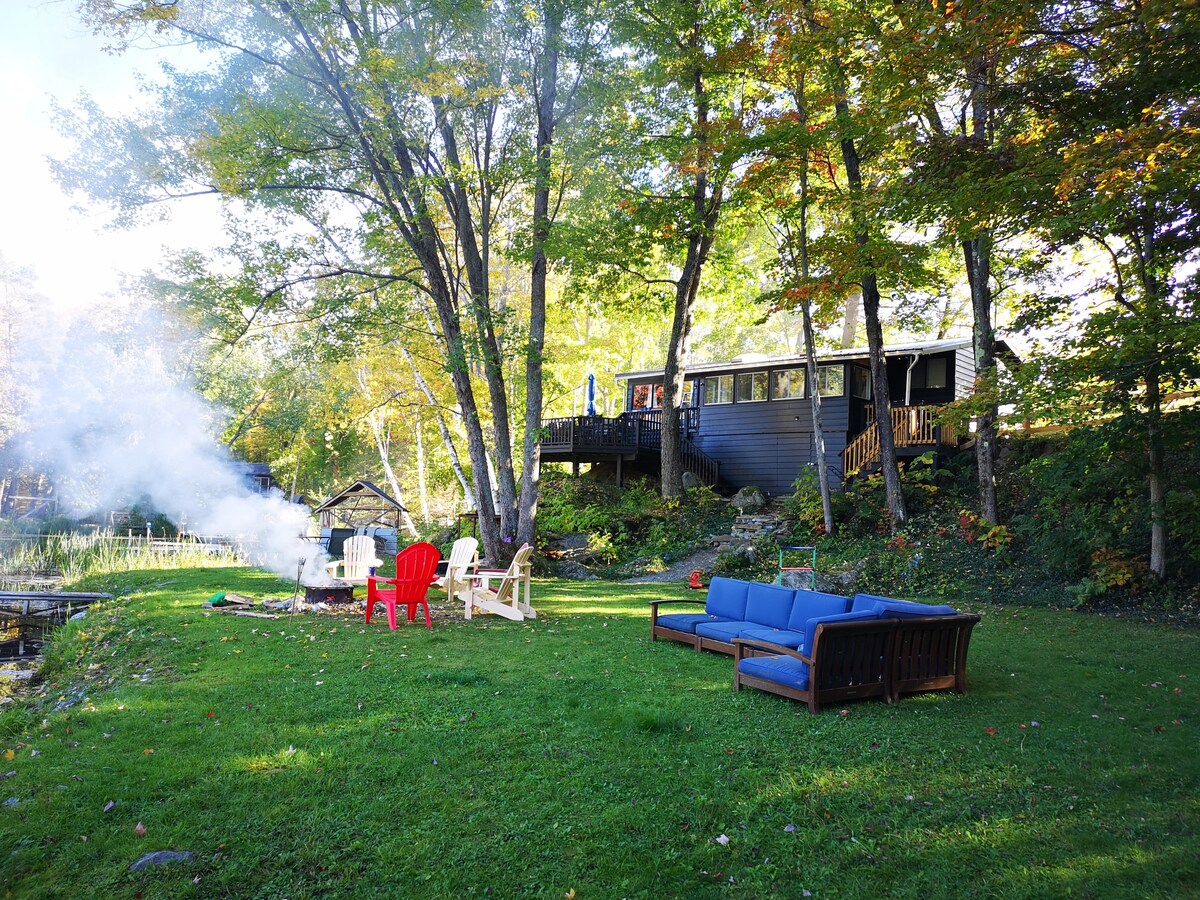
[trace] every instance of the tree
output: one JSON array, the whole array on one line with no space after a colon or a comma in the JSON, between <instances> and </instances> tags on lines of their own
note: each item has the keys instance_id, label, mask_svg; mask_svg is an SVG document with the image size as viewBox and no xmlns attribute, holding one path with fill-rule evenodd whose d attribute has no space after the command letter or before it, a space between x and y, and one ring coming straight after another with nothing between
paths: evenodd
<instances>
[{"instance_id":1,"label":"tree","mask_svg":"<svg viewBox=\"0 0 1200 900\"><path fill-rule=\"evenodd\" d=\"M105 0L84 3L91 21L124 37L140 26L177 34L218 55L216 70L196 76L172 72L155 115L140 123L109 123L93 115L90 133L105 149L61 171L67 183L83 184L83 176L113 176L91 182L92 191L129 206L184 193L215 193L313 223L321 247L331 239L326 223L355 223L341 236L352 238L353 268L312 255L321 279L350 275L383 284L408 283L424 293L433 307L466 436L484 547L496 559L514 534L532 535L537 468L527 452L525 495L519 514L503 342L506 298L493 296L492 257L522 185L523 127L536 121L535 270L544 267L548 212L547 169L554 114L555 50L561 32L563 7L546 4L539 36L544 42L536 113L529 116L524 91L517 89L530 62L516 47L514 25L524 10L502 4L454 4L271 2L214 8L195 2L114 4ZM532 372L538 373L544 333L544 281L539 273L528 333ZM526 426L541 419L540 377L527 378ZM479 372L487 389L487 415L481 412L471 371ZM489 473L488 445L495 449L495 485Z\"/></svg>"},{"instance_id":2,"label":"tree","mask_svg":"<svg viewBox=\"0 0 1200 900\"><path fill-rule=\"evenodd\" d=\"M1062 351L1046 357L1029 373L1029 405L1044 409L1048 400L1061 409L1065 399L1082 417L1101 420L1144 447L1150 515L1149 568L1159 579L1167 574L1167 467L1163 432L1165 397L1171 390L1193 386L1200 377L1195 302L1197 293L1196 264L1200 257L1200 173L1195 152L1200 131L1200 66L1192 49L1200 28L1196 9L1112 0L1081 7L1050 7L1037 25L1037 35L1054 49L1039 62L1039 151L1059 163L1052 191L1029 224L1053 246L1088 243L1099 248L1107 264L1092 292L1097 304L1082 323L1075 322ZM1061 318L1064 305L1050 303L1046 311Z\"/></svg>"}]
</instances>

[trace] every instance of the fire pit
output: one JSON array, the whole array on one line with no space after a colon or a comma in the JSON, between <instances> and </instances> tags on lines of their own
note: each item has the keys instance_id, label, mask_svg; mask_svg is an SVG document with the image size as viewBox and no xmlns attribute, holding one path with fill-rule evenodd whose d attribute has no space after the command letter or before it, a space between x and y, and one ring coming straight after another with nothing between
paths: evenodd
<instances>
[{"instance_id":1,"label":"fire pit","mask_svg":"<svg viewBox=\"0 0 1200 900\"><path fill-rule=\"evenodd\" d=\"M323 585L303 585L305 592L305 602L310 605L319 603L334 604L351 603L354 599L354 585L349 582L338 581Z\"/></svg>"}]
</instances>

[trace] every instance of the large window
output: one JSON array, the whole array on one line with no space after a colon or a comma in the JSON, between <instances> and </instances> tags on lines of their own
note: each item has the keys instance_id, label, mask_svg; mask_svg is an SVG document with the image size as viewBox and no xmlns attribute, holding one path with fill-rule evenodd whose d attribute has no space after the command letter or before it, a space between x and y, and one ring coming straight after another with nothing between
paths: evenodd
<instances>
[{"instance_id":1,"label":"large window","mask_svg":"<svg viewBox=\"0 0 1200 900\"><path fill-rule=\"evenodd\" d=\"M772 400L801 399L805 397L805 370L800 368L773 371L772 384Z\"/></svg>"},{"instance_id":2,"label":"large window","mask_svg":"<svg viewBox=\"0 0 1200 900\"><path fill-rule=\"evenodd\" d=\"M661 384L642 384L633 386L631 410L642 410L662 407L662 394L663 388Z\"/></svg>"},{"instance_id":3,"label":"large window","mask_svg":"<svg viewBox=\"0 0 1200 900\"><path fill-rule=\"evenodd\" d=\"M720 376L708 376L705 380L705 389L704 398L705 405L723 404L733 402L733 375L722 375Z\"/></svg>"},{"instance_id":4,"label":"large window","mask_svg":"<svg viewBox=\"0 0 1200 900\"><path fill-rule=\"evenodd\" d=\"M842 396L844 392L844 366L840 365L818 367L818 383L820 396Z\"/></svg>"},{"instance_id":5,"label":"large window","mask_svg":"<svg viewBox=\"0 0 1200 900\"><path fill-rule=\"evenodd\" d=\"M740 402L749 402L766 401L768 397L768 374L765 372L741 373L736 376L735 385L735 401Z\"/></svg>"}]
</instances>

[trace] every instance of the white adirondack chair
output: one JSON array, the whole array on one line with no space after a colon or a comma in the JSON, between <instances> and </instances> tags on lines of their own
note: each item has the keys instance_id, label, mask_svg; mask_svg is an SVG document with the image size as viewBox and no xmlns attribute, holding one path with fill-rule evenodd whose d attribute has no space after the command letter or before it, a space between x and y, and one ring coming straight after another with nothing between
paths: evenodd
<instances>
[{"instance_id":1,"label":"white adirondack chair","mask_svg":"<svg viewBox=\"0 0 1200 900\"><path fill-rule=\"evenodd\" d=\"M435 585L446 590L448 600L453 599L456 595L458 588L465 579L468 571L476 566L478 559L478 540L472 537L458 538L452 546L447 563L446 574L435 581Z\"/></svg>"},{"instance_id":2,"label":"white adirondack chair","mask_svg":"<svg viewBox=\"0 0 1200 900\"><path fill-rule=\"evenodd\" d=\"M358 535L346 539L343 546L344 559L325 564L326 570L331 577L357 584L365 584L370 573L370 568L382 565L382 560L376 557L374 538L367 535ZM343 572L340 576L337 571L339 565Z\"/></svg>"},{"instance_id":3,"label":"white adirondack chair","mask_svg":"<svg viewBox=\"0 0 1200 900\"><path fill-rule=\"evenodd\" d=\"M530 558L533 548L527 544L519 548L508 570L477 570L466 575L456 596L463 601L465 619L470 620L474 612L491 613L516 621L537 616L530 604ZM492 579L500 579L494 589L489 586Z\"/></svg>"}]
</instances>

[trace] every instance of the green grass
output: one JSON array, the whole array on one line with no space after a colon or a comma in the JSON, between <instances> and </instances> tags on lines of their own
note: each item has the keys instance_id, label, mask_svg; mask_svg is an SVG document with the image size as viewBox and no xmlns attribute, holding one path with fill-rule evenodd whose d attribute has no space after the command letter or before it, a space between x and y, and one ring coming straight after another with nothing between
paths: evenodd
<instances>
[{"instance_id":1,"label":"green grass","mask_svg":"<svg viewBox=\"0 0 1200 900\"><path fill-rule=\"evenodd\" d=\"M535 584L536 622L442 619L433 630L332 617L262 620L205 614L199 603L216 589L290 596L290 586L249 569L147 570L88 583L122 596L61 633L48 660L42 701L0 717L0 775L0 803L0 875L12 896L278 897L375 896L621 897L786 896L1196 896L1199 881L1200 764L1195 753L1200 634L1153 625L1051 610L988 607L971 645L968 695L927 695L888 705L871 701L810 716L803 706L755 691L731 692L731 659L649 639L646 601L678 587L552 582ZM129 873L132 861L159 848L192 851L194 861Z\"/></svg>"}]
</instances>

